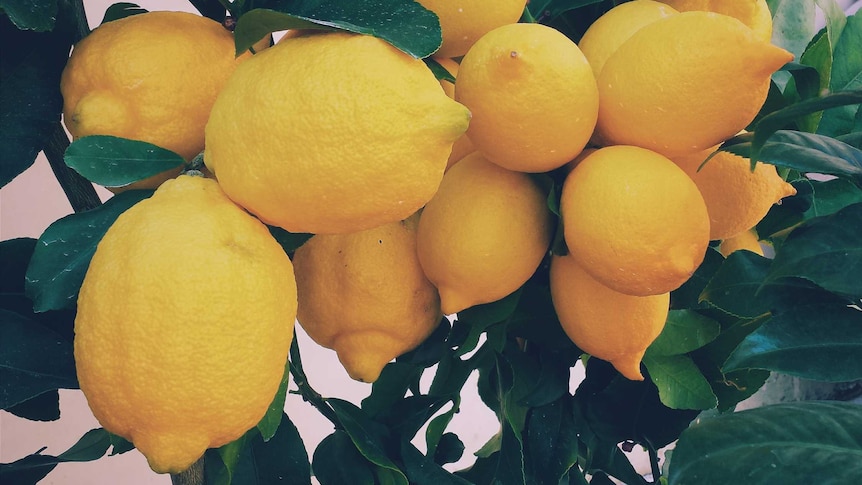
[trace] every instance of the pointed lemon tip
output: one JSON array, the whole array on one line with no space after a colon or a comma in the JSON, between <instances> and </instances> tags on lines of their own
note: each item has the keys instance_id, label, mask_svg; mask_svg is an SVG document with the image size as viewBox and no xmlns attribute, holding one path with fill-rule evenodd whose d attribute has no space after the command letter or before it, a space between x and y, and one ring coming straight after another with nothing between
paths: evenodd
<instances>
[{"instance_id":1,"label":"pointed lemon tip","mask_svg":"<svg viewBox=\"0 0 862 485\"><path fill-rule=\"evenodd\" d=\"M171 432L167 433L153 432L142 433L134 437L133 444L146 458L149 466L155 473L165 473L178 474L190 468L204 453L211 443L207 437L197 434L186 432Z\"/></svg>"},{"instance_id":2,"label":"pointed lemon tip","mask_svg":"<svg viewBox=\"0 0 862 485\"><path fill-rule=\"evenodd\" d=\"M351 378L357 381L368 383L373 383L378 379L383 368L393 359L402 353L403 349L399 348L397 343L388 335L382 332L372 331L363 331L339 335L334 341L332 347L336 352L341 363Z\"/></svg>"},{"instance_id":3,"label":"pointed lemon tip","mask_svg":"<svg viewBox=\"0 0 862 485\"><path fill-rule=\"evenodd\" d=\"M611 363L617 371L629 380L638 381L643 381L644 378L640 370L640 364L644 352L633 354L625 355L611 361Z\"/></svg>"},{"instance_id":4,"label":"pointed lemon tip","mask_svg":"<svg viewBox=\"0 0 862 485\"><path fill-rule=\"evenodd\" d=\"M438 290L440 298L441 310L445 316L457 313L466 309L474 305L474 303L468 302L461 293L444 286L439 286Z\"/></svg>"}]
</instances>

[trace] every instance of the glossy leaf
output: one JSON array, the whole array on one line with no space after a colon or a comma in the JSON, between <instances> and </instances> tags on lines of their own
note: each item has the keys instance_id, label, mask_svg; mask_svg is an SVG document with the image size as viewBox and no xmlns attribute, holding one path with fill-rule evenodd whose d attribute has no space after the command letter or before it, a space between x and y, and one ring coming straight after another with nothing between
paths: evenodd
<instances>
[{"instance_id":1,"label":"glossy leaf","mask_svg":"<svg viewBox=\"0 0 862 485\"><path fill-rule=\"evenodd\" d=\"M30 30L39 32L43 32L53 30L58 13L58 0L29 0L25 1L17 0L0 0L0 11L4 12L16 27L22 30Z\"/></svg>"},{"instance_id":2,"label":"glossy leaf","mask_svg":"<svg viewBox=\"0 0 862 485\"><path fill-rule=\"evenodd\" d=\"M781 483L855 483L862 474L862 407L856 404L832 402L802 402L773 405L705 419L695 423L682 434L672 456L668 478L670 485L696 484L703 485L735 483L744 483L748 485L763 485Z\"/></svg>"},{"instance_id":3,"label":"glossy leaf","mask_svg":"<svg viewBox=\"0 0 862 485\"><path fill-rule=\"evenodd\" d=\"M138 202L150 196L152 191L136 191L125 192L113 197L96 209L63 217L50 225L40 237L26 274L25 289L27 296L33 300L35 310L39 312L73 307L87 269L98 244L104 234L120 214Z\"/></svg>"},{"instance_id":4,"label":"glossy leaf","mask_svg":"<svg viewBox=\"0 0 862 485\"><path fill-rule=\"evenodd\" d=\"M290 362L286 359L282 380L273 400L264 416L256 427L264 441L269 441L276 433L282 420L283 411L290 378L289 366Z\"/></svg>"},{"instance_id":5,"label":"glossy leaf","mask_svg":"<svg viewBox=\"0 0 862 485\"><path fill-rule=\"evenodd\" d=\"M437 464L430 460L411 444L406 441L401 441L400 452L405 468L405 472L411 484L418 485L469 485L469 482L457 476L450 473Z\"/></svg>"},{"instance_id":6,"label":"glossy leaf","mask_svg":"<svg viewBox=\"0 0 862 485\"><path fill-rule=\"evenodd\" d=\"M719 323L703 315L691 310L670 310L665 325L661 333L649 347L647 353L654 356L667 356L685 354L703 346L715 339L720 333L721 328Z\"/></svg>"},{"instance_id":7,"label":"glossy leaf","mask_svg":"<svg viewBox=\"0 0 862 485\"><path fill-rule=\"evenodd\" d=\"M829 291L850 297L853 301L862 297L862 221L862 202L847 207L831 215L810 220L790 233L777 254L764 284L771 283L786 277L799 277L808 280Z\"/></svg>"},{"instance_id":8,"label":"glossy leaf","mask_svg":"<svg viewBox=\"0 0 862 485\"><path fill-rule=\"evenodd\" d=\"M22 485L34 485L54 469L57 464L67 462L81 462L92 461L103 457L111 446L111 434L100 427L89 431L74 444L71 448L57 456L45 455L38 453L33 454L11 463L0 464L0 483Z\"/></svg>"},{"instance_id":9,"label":"glossy leaf","mask_svg":"<svg viewBox=\"0 0 862 485\"><path fill-rule=\"evenodd\" d=\"M270 233L283 248L287 254L291 255L304 243L313 236L312 234L302 233L292 233L276 226L267 226L270 232Z\"/></svg>"},{"instance_id":10,"label":"glossy leaf","mask_svg":"<svg viewBox=\"0 0 862 485\"><path fill-rule=\"evenodd\" d=\"M745 338L724 364L724 371L755 368L770 370L808 379L831 382L842 382L862 379L862 311L852 307L815 305L801 306L794 311L775 316Z\"/></svg>"},{"instance_id":11,"label":"glossy leaf","mask_svg":"<svg viewBox=\"0 0 862 485\"><path fill-rule=\"evenodd\" d=\"M571 397L567 395L551 403L536 407L530 411L525 439L525 458L528 464L527 470L531 477L531 483L558 483L572 468L576 474L579 444L577 439L578 431L573 414Z\"/></svg>"},{"instance_id":12,"label":"glossy leaf","mask_svg":"<svg viewBox=\"0 0 862 485\"><path fill-rule=\"evenodd\" d=\"M511 294L497 301L472 307L458 313L455 326L467 329L466 335L456 352L456 356L462 356L475 349L482 333L486 332L490 327L503 321L513 314L520 298L521 290L517 290Z\"/></svg>"},{"instance_id":13,"label":"glossy leaf","mask_svg":"<svg viewBox=\"0 0 862 485\"><path fill-rule=\"evenodd\" d=\"M711 409L717 406L718 402L708 382L701 372L688 356L682 355L647 355L642 359L652 381L658 389L661 402L670 409L685 409L704 410Z\"/></svg>"},{"instance_id":14,"label":"glossy leaf","mask_svg":"<svg viewBox=\"0 0 862 485\"><path fill-rule=\"evenodd\" d=\"M236 53L244 52L256 42L270 32L291 29L340 29L361 34L372 35L385 40L404 52L416 58L427 57L437 50L442 43L439 22L436 16L416 2L405 0L355 0L351 2L323 2L312 0L272 0L266 3L266 8L252 10L239 17L235 31Z\"/></svg>"},{"instance_id":15,"label":"glossy leaf","mask_svg":"<svg viewBox=\"0 0 862 485\"><path fill-rule=\"evenodd\" d=\"M101 24L112 21L147 12L147 10L134 3L126 2L119 2L113 4L107 8L103 17Z\"/></svg>"},{"instance_id":16,"label":"glossy leaf","mask_svg":"<svg viewBox=\"0 0 862 485\"><path fill-rule=\"evenodd\" d=\"M102 135L93 135L74 140L65 152L65 163L91 182L107 187L122 187L163 172L181 167L185 162L181 156L171 151L146 142Z\"/></svg>"},{"instance_id":17,"label":"glossy leaf","mask_svg":"<svg viewBox=\"0 0 862 485\"><path fill-rule=\"evenodd\" d=\"M404 398L408 390L419 378L422 374L423 368L414 365L401 362L393 362L386 365L378 378L372 385L372 393L362 401L361 407L372 419L384 418L391 407Z\"/></svg>"},{"instance_id":18,"label":"glossy leaf","mask_svg":"<svg viewBox=\"0 0 862 485\"><path fill-rule=\"evenodd\" d=\"M434 462L443 465L449 463L454 463L461 459L465 450L465 446L456 433L448 432L441 435L433 451L433 457ZM429 455L433 450L429 449Z\"/></svg>"},{"instance_id":19,"label":"glossy leaf","mask_svg":"<svg viewBox=\"0 0 862 485\"><path fill-rule=\"evenodd\" d=\"M22 418L34 421L54 421L60 419L59 394L57 390L51 390L43 393L7 408L5 410L14 415Z\"/></svg>"},{"instance_id":20,"label":"glossy leaf","mask_svg":"<svg viewBox=\"0 0 862 485\"><path fill-rule=\"evenodd\" d=\"M768 239L777 234L787 236L785 231L810 218L832 214L845 207L862 201L862 189L846 179L837 178L825 181L821 181L804 178L791 182L798 192L795 196L783 199L781 205L774 205L766 217L758 223L756 228L759 235L763 238Z\"/></svg>"},{"instance_id":21,"label":"glossy leaf","mask_svg":"<svg viewBox=\"0 0 862 485\"><path fill-rule=\"evenodd\" d=\"M14 294L23 293L24 287L24 274L31 258L36 244L36 239L30 238L17 238L3 241L0 241L0 294Z\"/></svg>"},{"instance_id":22,"label":"glossy leaf","mask_svg":"<svg viewBox=\"0 0 862 485\"><path fill-rule=\"evenodd\" d=\"M672 292L670 296L670 309L684 309L707 308L707 304L701 303L700 296L703 290L711 280L716 271L723 265L725 259L717 249L713 248L708 248L703 261L692 276L680 287Z\"/></svg>"},{"instance_id":23,"label":"glossy leaf","mask_svg":"<svg viewBox=\"0 0 862 485\"><path fill-rule=\"evenodd\" d=\"M798 60L815 33L815 2L792 0L766 0L773 15L773 28L772 43L793 53Z\"/></svg>"},{"instance_id":24,"label":"glossy leaf","mask_svg":"<svg viewBox=\"0 0 862 485\"><path fill-rule=\"evenodd\" d=\"M0 147L0 187L4 186L34 163L37 155L45 146L51 134L60 128L59 121L62 108L62 99L59 88L60 75L65 65L72 42L72 36L62 30L43 33L19 30L5 15L0 15L0 44L7 46L0 58ZM14 0L5 3L19 5L25 9L29 2ZM47 0L39 0L40 5Z\"/></svg>"},{"instance_id":25,"label":"glossy leaf","mask_svg":"<svg viewBox=\"0 0 862 485\"><path fill-rule=\"evenodd\" d=\"M862 52L858 47L862 42L862 15L858 14L846 17L846 23L835 46L829 88L832 92L837 91L862 88ZM826 135L836 137L853 131L855 115L860 111L860 106L849 105L828 110L823 113L817 132Z\"/></svg>"},{"instance_id":26,"label":"glossy leaf","mask_svg":"<svg viewBox=\"0 0 862 485\"><path fill-rule=\"evenodd\" d=\"M58 389L77 389L78 385L71 341L65 339L54 332L23 316L6 310L0 310L0 409L5 409L35 397L45 392Z\"/></svg>"},{"instance_id":27,"label":"glossy leaf","mask_svg":"<svg viewBox=\"0 0 862 485\"><path fill-rule=\"evenodd\" d=\"M358 451L348 434L344 431L337 430L322 440L314 452L312 466L315 478L323 485L340 485L348 483L358 485L375 485L375 477L371 470L371 466ZM334 467L332 457L338 456L339 463Z\"/></svg>"}]
</instances>

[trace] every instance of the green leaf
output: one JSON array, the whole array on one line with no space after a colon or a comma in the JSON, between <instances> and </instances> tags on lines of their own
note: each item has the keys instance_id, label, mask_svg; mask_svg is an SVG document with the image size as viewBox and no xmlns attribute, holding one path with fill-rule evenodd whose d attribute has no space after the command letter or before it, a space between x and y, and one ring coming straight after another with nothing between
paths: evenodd
<instances>
[{"instance_id":1,"label":"green leaf","mask_svg":"<svg viewBox=\"0 0 862 485\"><path fill-rule=\"evenodd\" d=\"M267 3L267 8L250 10L240 17L235 28L236 52L242 53L267 34L276 31L299 28L326 29L340 29L361 34L372 35L387 41L400 50L416 58L428 57L440 47L442 40L438 17L415 1L401 0L356 0L349 2L322 2L314 0L274 0Z\"/></svg>"},{"instance_id":2,"label":"green leaf","mask_svg":"<svg viewBox=\"0 0 862 485\"><path fill-rule=\"evenodd\" d=\"M401 441L400 453L405 466L405 472L411 484L418 485L470 485L467 481L450 473L437 464L430 460L411 444L406 441Z\"/></svg>"},{"instance_id":3,"label":"green leaf","mask_svg":"<svg viewBox=\"0 0 862 485\"><path fill-rule=\"evenodd\" d=\"M758 160L782 167L786 167L800 171L851 177L862 187L862 150L833 138L815 134L785 130L779 130L763 145L757 156ZM721 149L745 158L754 156L754 148L753 141L724 145Z\"/></svg>"},{"instance_id":4,"label":"green leaf","mask_svg":"<svg viewBox=\"0 0 862 485\"><path fill-rule=\"evenodd\" d=\"M71 342L33 321L13 312L0 309L0 409L6 409L48 391L62 388L75 390L78 386Z\"/></svg>"},{"instance_id":5,"label":"green leaf","mask_svg":"<svg viewBox=\"0 0 862 485\"><path fill-rule=\"evenodd\" d=\"M845 26L835 46L829 88L832 92L862 88L862 53L858 47L862 42L862 15L858 14L847 17ZM824 111L817 133L833 137L853 132L855 115L860 111L859 106L845 106Z\"/></svg>"},{"instance_id":6,"label":"green leaf","mask_svg":"<svg viewBox=\"0 0 862 485\"><path fill-rule=\"evenodd\" d=\"M34 421L54 421L60 419L59 394L56 390L45 392L8 408L5 410L14 415L22 418Z\"/></svg>"},{"instance_id":7,"label":"green leaf","mask_svg":"<svg viewBox=\"0 0 862 485\"><path fill-rule=\"evenodd\" d=\"M844 382L862 378L862 311L852 307L813 304L809 306L801 306L790 312L775 316L745 338L723 365L724 372L742 369L765 369L808 379L830 382Z\"/></svg>"},{"instance_id":8,"label":"green leaf","mask_svg":"<svg viewBox=\"0 0 862 485\"><path fill-rule=\"evenodd\" d=\"M51 31L54 27L58 13L58 0L0 0L0 8L8 17L17 28L23 30L31 30L39 32Z\"/></svg>"},{"instance_id":9,"label":"green leaf","mask_svg":"<svg viewBox=\"0 0 862 485\"><path fill-rule=\"evenodd\" d=\"M265 442L270 440L276 433L281 423L286 396L288 389L288 385L290 378L290 373L289 368L290 364L289 360L286 360L282 379L278 390L266 413L256 427Z\"/></svg>"},{"instance_id":10,"label":"green leaf","mask_svg":"<svg viewBox=\"0 0 862 485\"><path fill-rule=\"evenodd\" d=\"M848 296L854 301L862 297L862 251L862 203L857 203L830 215L812 219L792 231L777 254L764 284L770 283L785 277L800 277L810 281L831 292Z\"/></svg>"},{"instance_id":11,"label":"green leaf","mask_svg":"<svg viewBox=\"0 0 862 485\"><path fill-rule=\"evenodd\" d=\"M411 395L396 402L389 408L389 412L383 417L382 422L390 428L392 432L407 440L412 440L421 427L444 406L454 398L450 396Z\"/></svg>"},{"instance_id":12,"label":"green leaf","mask_svg":"<svg viewBox=\"0 0 862 485\"><path fill-rule=\"evenodd\" d=\"M126 2L118 2L107 8L103 17L101 24L144 13L147 13L147 10L134 3Z\"/></svg>"},{"instance_id":13,"label":"green leaf","mask_svg":"<svg viewBox=\"0 0 862 485\"><path fill-rule=\"evenodd\" d=\"M661 333L649 347L647 353L654 356L668 356L684 354L699 348L714 340L719 334L721 329L719 323L699 313L689 310L670 310L665 325Z\"/></svg>"},{"instance_id":14,"label":"green leaf","mask_svg":"<svg viewBox=\"0 0 862 485\"><path fill-rule=\"evenodd\" d=\"M17 238L3 241L0 241L0 294L19 293L23 293L24 287L24 274L31 258L36 244L36 240L32 238Z\"/></svg>"},{"instance_id":15,"label":"green leaf","mask_svg":"<svg viewBox=\"0 0 862 485\"><path fill-rule=\"evenodd\" d=\"M322 485L341 485L345 484L366 485L375 485L375 478L369 463L357 450L349 435L345 431L337 430L334 433L324 438L314 452L312 468L315 476ZM338 463L334 465L332 457L338 457Z\"/></svg>"},{"instance_id":16,"label":"green leaf","mask_svg":"<svg viewBox=\"0 0 862 485\"><path fill-rule=\"evenodd\" d=\"M778 233L784 234L787 230L810 218L832 214L845 207L862 201L862 189L846 179L837 178L825 181L821 181L804 178L791 182L798 192L795 196L783 199L781 205L774 205L765 218L759 222L756 229L759 235L765 239L771 238Z\"/></svg>"},{"instance_id":17,"label":"green leaf","mask_svg":"<svg viewBox=\"0 0 862 485\"><path fill-rule=\"evenodd\" d=\"M459 437L454 433L449 432L441 435L433 451L429 449L429 454L433 453L433 458L434 462L441 465L449 463L454 463L461 459L465 450L465 446Z\"/></svg>"},{"instance_id":18,"label":"green leaf","mask_svg":"<svg viewBox=\"0 0 862 485\"><path fill-rule=\"evenodd\" d=\"M96 460L104 456L111 445L110 433L101 428L97 428L89 431L69 449L58 456L43 455L38 452L11 463L0 464L0 483L7 483L19 485L34 485L54 469L57 464L65 462L83 462Z\"/></svg>"},{"instance_id":19,"label":"green leaf","mask_svg":"<svg viewBox=\"0 0 862 485\"><path fill-rule=\"evenodd\" d=\"M703 485L736 483L754 485L784 483L856 483L862 474L862 407L855 404L831 402L804 402L773 405L701 420L683 433L674 451L669 470L669 485L696 484Z\"/></svg>"},{"instance_id":20,"label":"green leaf","mask_svg":"<svg viewBox=\"0 0 862 485\"><path fill-rule=\"evenodd\" d=\"M103 135L93 135L74 140L65 152L65 163L91 182L107 187L122 187L166 171L180 168L186 162L181 156L171 151L146 142Z\"/></svg>"},{"instance_id":21,"label":"green leaf","mask_svg":"<svg viewBox=\"0 0 862 485\"><path fill-rule=\"evenodd\" d=\"M531 476L530 483L558 483L574 467L575 473L578 473L576 465L578 457L579 444L577 439L578 431L573 414L571 396L567 395L551 403L531 409L528 416L525 440L525 458L528 472Z\"/></svg>"},{"instance_id":22,"label":"green leaf","mask_svg":"<svg viewBox=\"0 0 862 485\"><path fill-rule=\"evenodd\" d=\"M72 45L72 36L61 29L55 31L42 33L18 30L5 15L0 15L0 44L6 46L0 60L0 147L0 187L4 186L34 163L37 155L45 146L52 133L61 129L59 123L62 106L62 98L59 88L60 77ZM4 3L20 6L25 11L30 2L8 1ZM39 0L37 4L42 5L50 2Z\"/></svg>"},{"instance_id":23,"label":"green leaf","mask_svg":"<svg viewBox=\"0 0 862 485\"><path fill-rule=\"evenodd\" d=\"M699 297L704 289L711 280L716 271L723 265L725 259L717 249L710 247L707 250L703 261L692 276L680 287L672 292L670 296L670 309L683 309L706 308L708 305L701 303Z\"/></svg>"},{"instance_id":24,"label":"green leaf","mask_svg":"<svg viewBox=\"0 0 862 485\"><path fill-rule=\"evenodd\" d=\"M456 352L456 356L461 356L473 350L476 346L482 333L486 332L490 327L503 321L512 315L518 304L522 290L520 289L497 301L472 307L458 313L457 319L455 323L456 326L468 329L466 336Z\"/></svg>"},{"instance_id":25,"label":"green leaf","mask_svg":"<svg viewBox=\"0 0 862 485\"><path fill-rule=\"evenodd\" d=\"M95 209L63 217L50 225L40 237L26 274L25 291L28 297L32 299L37 312L67 308L74 306L87 269L98 244L104 234L120 214L138 202L150 196L153 192L134 190L124 192L113 197L104 204Z\"/></svg>"},{"instance_id":26,"label":"green leaf","mask_svg":"<svg viewBox=\"0 0 862 485\"><path fill-rule=\"evenodd\" d=\"M799 59L815 32L815 2L794 0L766 0L773 15L773 28L772 43L793 53L796 59Z\"/></svg>"},{"instance_id":27,"label":"green leaf","mask_svg":"<svg viewBox=\"0 0 862 485\"><path fill-rule=\"evenodd\" d=\"M651 379L658 389L661 402L670 409L685 409L704 410L711 409L717 406L718 402L707 380L691 359L685 355L645 355L643 361L649 373Z\"/></svg>"},{"instance_id":28,"label":"green leaf","mask_svg":"<svg viewBox=\"0 0 862 485\"><path fill-rule=\"evenodd\" d=\"M454 84L456 80L453 74L447 70L436 60L432 57L428 57L424 59L424 61L428 67L439 81L447 81Z\"/></svg>"},{"instance_id":29,"label":"green leaf","mask_svg":"<svg viewBox=\"0 0 862 485\"><path fill-rule=\"evenodd\" d=\"M291 255L303 244L313 236L312 234L302 233L291 233L277 226L267 226L271 234L283 248L287 254Z\"/></svg>"},{"instance_id":30,"label":"green leaf","mask_svg":"<svg viewBox=\"0 0 862 485\"><path fill-rule=\"evenodd\" d=\"M378 378L372 385L372 393L362 401L361 407L372 419L385 418L391 407L404 398L407 391L419 380L424 368L414 365L396 361L386 365Z\"/></svg>"},{"instance_id":31,"label":"green leaf","mask_svg":"<svg viewBox=\"0 0 862 485\"><path fill-rule=\"evenodd\" d=\"M386 433L384 427L368 418L365 413L350 402L334 398L329 398L325 400L332 407L357 449L368 461L385 469L391 470L397 476L396 483L408 485L407 477L389 457L385 450L384 443Z\"/></svg>"},{"instance_id":32,"label":"green leaf","mask_svg":"<svg viewBox=\"0 0 862 485\"><path fill-rule=\"evenodd\" d=\"M599 3L603 0L541 0L539 1L528 2L528 8L534 18L538 21L543 22L555 18L564 13L584 6Z\"/></svg>"},{"instance_id":33,"label":"green leaf","mask_svg":"<svg viewBox=\"0 0 862 485\"><path fill-rule=\"evenodd\" d=\"M528 345L524 351L512 349L505 353L505 358L511 363L514 374L514 381L511 396L517 405L527 407L535 407L544 405L555 401L564 395L568 394L571 363L563 359L556 353L542 348L538 345Z\"/></svg>"},{"instance_id":34,"label":"green leaf","mask_svg":"<svg viewBox=\"0 0 862 485\"><path fill-rule=\"evenodd\" d=\"M826 31L821 31L806 49L799 60L801 64L812 67L817 73L816 85L812 86L795 84L802 99L811 99L815 95L829 89L833 60L833 53L829 35L826 35ZM799 128L804 131L815 132L824 112L819 111L807 115L799 119ZM799 78L794 75L794 82Z\"/></svg>"}]
</instances>

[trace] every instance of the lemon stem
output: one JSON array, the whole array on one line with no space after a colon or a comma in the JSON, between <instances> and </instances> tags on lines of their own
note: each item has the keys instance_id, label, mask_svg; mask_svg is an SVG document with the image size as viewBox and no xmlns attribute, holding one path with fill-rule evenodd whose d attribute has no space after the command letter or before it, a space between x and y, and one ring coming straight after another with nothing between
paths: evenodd
<instances>
[{"instance_id":1,"label":"lemon stem","mask_svg":"<svg viewBox=\"0 0 862 485\"><path fill-rule=\"evenodd\" d=\"M64 153L70 142L59 121L54 123L54 128L43 150L51 168L57 180L75 213L97 208L101 202L91 182L86 179L66 165L64 159Z\"/></svg>"},{"instance_id":2,"label":"lemon stem","mask_svg":"<svg viewBox=\"0 0 862 485\"><path fill-rule=\"evenodd\" d=\"M205 485L206 481L204 471L204 457L202 457L194 463L186 470L177 474L171 474L171 481L172 485Z\"/></svg>"},{"instance_id":3,"label":"lemon stem","mask_svg":"<svg viewBox=\"0 0 862 485\"><path fill-rule=\"evenodd\" d=\"M323 396L311 387L303 368L296 336L295 332L290 349L290 359L289 370L298 388L298 393L302 396L303 400L309 403L314 407L338 429L342 428L339 418Z\"/></svg>"}]
</instances>

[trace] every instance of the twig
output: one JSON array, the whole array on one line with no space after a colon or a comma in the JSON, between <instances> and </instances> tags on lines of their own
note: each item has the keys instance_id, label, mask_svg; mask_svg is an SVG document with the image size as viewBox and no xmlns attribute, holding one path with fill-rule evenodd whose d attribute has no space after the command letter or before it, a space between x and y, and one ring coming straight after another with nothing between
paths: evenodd
<instances>
[{"instance_id":1,"label":"twig","mask_svg":"<svg viewBox=\"0 0 862 485\"><path fill-rule=\"evenodd\" d=\"M289 371L298 387L299 393L305 401L310 403L313 406L338 429L342 426L336 412L326 402L325 398L311 387L303 368L295 332L294 336L290 349L290 358Z\"/></svg>"},{"instance_id":2,"label":"twig","mask_svg":"<svg viewBox=\"0 0 862 485\"><path fill-rule=\"evenodd\" d=\"M172 485L205 485L204 462L204 457L202 457L194 463L190 468L178 474L171 474L171 481Z\"/></svg>"},{"instance_id":3,"label":"twig","mask_svg":"<svg viewBox=\"0 0 862 485\"><path fill-rule=\"evenodd\" d=\"M68 167L64 161L64 154L70 143L68 138L59 121L57 121L51 134L43 150L54 174L71 205L76 213L92 209L100 206L101 202L92 184L79 174Z\"/></svg>"}]
</instances>

